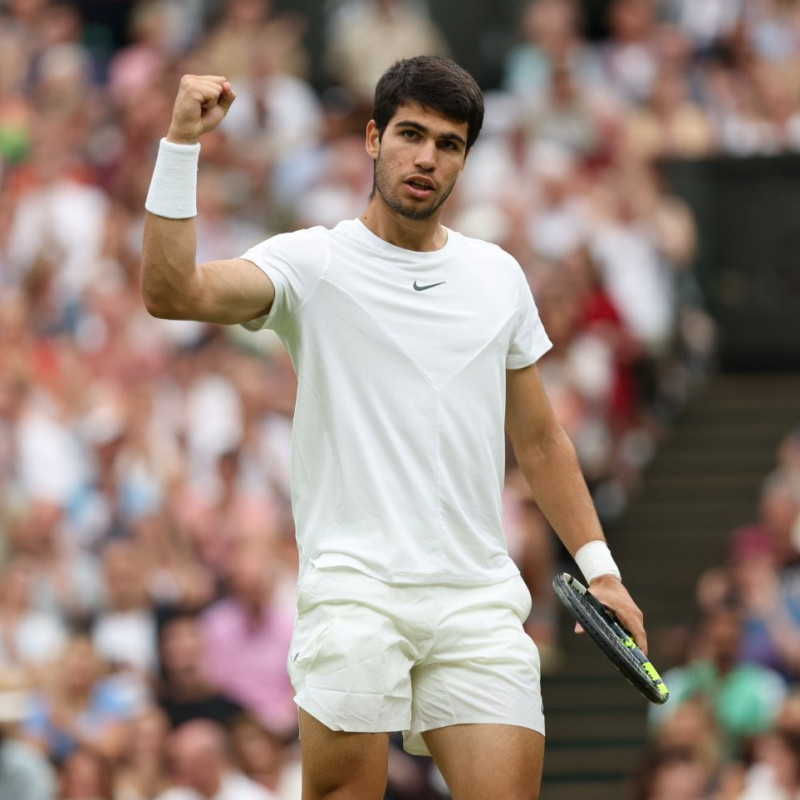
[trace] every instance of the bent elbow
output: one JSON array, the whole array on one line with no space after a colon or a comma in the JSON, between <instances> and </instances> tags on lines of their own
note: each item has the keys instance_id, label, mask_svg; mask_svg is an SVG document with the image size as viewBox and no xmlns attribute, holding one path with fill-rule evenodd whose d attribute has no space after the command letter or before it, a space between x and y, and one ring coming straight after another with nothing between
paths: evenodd
<instances>
[{"instance_id":1,"label":"bent elbow","mask_svg":"<svg viewBox=\"0 0 800 800\"><path fill-rule=\"evenodd\" d=\"M144 307L151 316L164 319L190 319L194 317L194 312L189 306L187 294L185 291L179 291L173 286L161 280L155 280L149 277L147 271L143 268L140 292Z\"/></svg>"},{"instance_id":2,"label":"bent elbow","mask_svg":"<svg viewBox=\"0 0 800 800\"><path fill-rule=\"evenodd\" d=\"M163 319L190 319L192 314L188 314L174 299L163 293L148 291L143 288L141 292L144 307L149 314L153 317Z\"/></svg>"},{"instance_id":3,"label":"bent elbow","mask_svg":"<svg viewBox=\"0 0 800 800\"><path fill-rule=\"evenodd\" d=\"M141 288L141 295L144 307L149 314L154 317L167 319L172 318L172 310L170 306L160 294L149 290L143 285Z\"/></svg>"}]
</instances>

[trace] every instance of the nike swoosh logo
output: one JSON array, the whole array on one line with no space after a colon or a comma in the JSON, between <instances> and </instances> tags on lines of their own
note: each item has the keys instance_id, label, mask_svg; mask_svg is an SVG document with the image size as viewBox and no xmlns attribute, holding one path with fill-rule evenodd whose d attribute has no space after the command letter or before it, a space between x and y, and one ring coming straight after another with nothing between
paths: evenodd
<instances>
[{"instance_id":1,"label":"nike swoosh logo","mask_svg":"<svg viewBox=\"0 0 800 800\"><path fill-rule=\"evenodd\" d=\"M415 279L413 286L414 290L419 291L424 291L446 283L446 281L437 282L425 285L418 284Z\"/></svg>"}]
</instances>

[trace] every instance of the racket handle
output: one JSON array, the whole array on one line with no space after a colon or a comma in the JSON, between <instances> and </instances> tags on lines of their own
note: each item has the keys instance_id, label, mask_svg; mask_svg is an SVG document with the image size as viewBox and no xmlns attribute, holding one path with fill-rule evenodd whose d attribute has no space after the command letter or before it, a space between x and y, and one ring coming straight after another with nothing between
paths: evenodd
<instances>
[{"instance_id":1,"label":"racket handle","mask_svg":"<svg viewBox=\"0 0 800 800\"><path fill-rule=\"evenodd\" d=\"M639 663L644 671L654 682L659 693L663 696L665 702L669 695L669 691L660 675L642 649L638 646L630 633L616 618L612 610L603 605L590 591L586 590L584 596L597 611L606 615L610 625L623 644L632 654Z\"/></svg>"}]
</instances>

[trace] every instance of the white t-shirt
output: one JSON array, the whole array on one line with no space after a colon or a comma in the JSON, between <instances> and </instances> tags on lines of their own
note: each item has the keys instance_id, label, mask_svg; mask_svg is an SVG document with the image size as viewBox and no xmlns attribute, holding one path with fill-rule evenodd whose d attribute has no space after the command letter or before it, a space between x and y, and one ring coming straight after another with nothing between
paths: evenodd
<instances>
[{"instance_id":1,"label":"white t-shirt","mask_svg":"<svg viewBox=\"0 0 800 800\"><path fill-rule=\"evenodd\" d=\"M318 227L273 237L247 251L243 257L258 265L275 284L276 297L269 315L247 324L247 328L272 327L286 344L298 376L299 386L293 428L292 495L302 573L309 566L349 566L390 583L484 584L501 581L518 573L507 551L502 528L500 498L504 474L505 369L523 368L535 362L550 346L519 263L496 246L449 231L446 246L435 252L408 251L381 240L358 220L348 220L330 230Z\"/></svg>"}]
</instances>

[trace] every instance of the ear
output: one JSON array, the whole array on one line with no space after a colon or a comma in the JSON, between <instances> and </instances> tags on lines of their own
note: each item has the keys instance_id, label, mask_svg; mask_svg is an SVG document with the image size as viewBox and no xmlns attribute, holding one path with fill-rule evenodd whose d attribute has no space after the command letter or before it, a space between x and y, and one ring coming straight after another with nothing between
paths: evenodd
<instances>
[{"instance_id":1,"label":"ear","mask_svg":"<svg viewBox=\"0 0 800 800\"><path fill-rule=\"evenodd\" d=\"M380 150L380 132L374 120L370 120L367 125L366 134L365 148L370 157L376 161Z\"/></svg>"}]
</instances>

